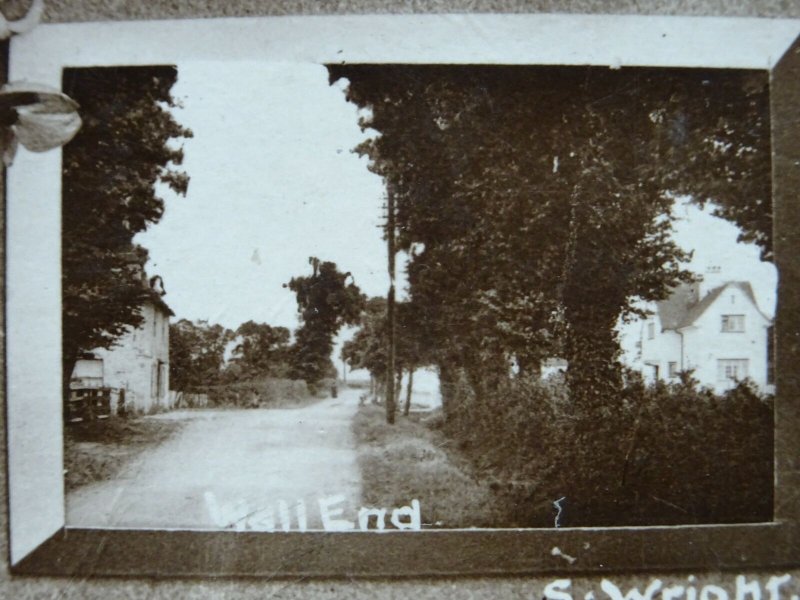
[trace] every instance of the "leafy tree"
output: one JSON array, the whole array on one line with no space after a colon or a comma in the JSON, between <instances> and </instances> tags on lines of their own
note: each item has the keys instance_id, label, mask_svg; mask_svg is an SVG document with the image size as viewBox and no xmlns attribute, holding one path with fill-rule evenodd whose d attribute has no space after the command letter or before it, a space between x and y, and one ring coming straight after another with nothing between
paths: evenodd
<instances>
[{"instance_id":1,"label":"leafy tree","mask_svg":"<svg viewBox=\"0 0 800 600\"><path fill-rule=\"evenodd\" d=\"M764 180L768 181L764 79L752 73L690 70L664 70L543 67L468 67L331 65L331 80L344 76L350 79L349 100L372 111L363 124L382 133L358 148L371 158L371 169L382 176L396 205L398 246L412 255L408 268L411 296L445 379L452 367L463 368L477 394L483 393L508 377L509 358L516 358L525 370L535 371L541 358L560 354L569 360L571 394L590 424L611 405L621 382L614 326L620 317L637 311L634 299L663 299L673 285L690 277L680 266L686 255L670 239L673 195L694 192L697 200L712 199L768 252L769 211L764 209ZM761 115L742 127L735 119ZM758 180L742 187L737 182Z\"/></svg>"},{"instance_id":2,"label":"leafy tree","mask_svg":"<svg viewBox=\"0 0 800 600\"><path fill-rule=\"evenodd\" d=\"M369 110L363 124L381 133L357 149L371 159L370 168L382 177L396 210L397 244L410 255L408 270L411 299L439 369L447 431L463 442L465 432L485 440L491 431L512 440L516 454L502 457L502 469L511 461L534 466L539 442L535 437L520 438L520 420L538 414L550 420L544 404L532 412L525 396L541 385L534 371L543 356L563 356L569 363L563 417L570 430L547 474L536 472L536 479L559 496L569 495L571 509L589 511L596 497L608 496L612 511L625 478L626 450L619 442L631 432L630 399L625 399L615 327L619 319L638 312L636 300L662 300L674 285L691 277L682 266L688 255L671 241L674 197L689 193L698 204L713 200L721 215L740 225L743 239L759 242L764 259L771 256L771 209L769 205L769 127L766 75L740 71L529 67L338 65L329 67L332 79L349 78L349 100ZM514 357L522 367L520 379L512 381L508 363ZM530 432L539 436L545 428L533 420ZM510 418L503 424L496 417L506 412Z\"/></svg>"},{"instance_id":3,"label":"leafy tree","mask_svg":"<svg viewBox=\"0 0 800 600\"><path fill-rule=\"evenodd\" d=\"M741 229L739 240L760 245L763 261L773 260L773 216L771 196L771 171L769 79L765 71L742 71L722 77L719 72L701 71L699 77L674 80L671 85L669 99L648 115L656 130L655 146L662 165L662 187L675 193L691 195L700 205L712 200L718 216L728 219ZM653 74L647 84L652 86Z\"/></svg>"},{"instance_id":4,"label":"leafy tree","mask_svg":"<svg viewBox=\"0 0 800 600\"><path fill-rule=\"evenodd\" d=\"M342 347L341 356L352 369L367 369L373 381L373 392L376 392L378 387L384 385L386 380L387 358L386 298L381 297L374 297L367 300L361 315L359 328L351 339L344 343Z\"/></svg>"},{"instance_id":5,"label":"leafy tree","mask_svg":"<svg viewBox=\"0 0 800 600\"><path fill-rule=\"evenodd\" d=\"M424 328L419 327L422 322L417 313L418 307L407 301L396 304L397 323L395 341L397 357L398 384L403 370L408 374L408 380L405 401L403 411L404 415L408 416L412 397L414 375L417 369L433 364L433 356L428 345Z\"/></svg>"},{"instance_id":6,"label":"leafy tree","mask_svg":"<svg viewBox=\"0 0 800 600\"><path fill-rule=\"evenodd\" d=\"M67 383L78 355L96 348L109 348L124 333L142 322L140 308L150 292L142 283L141 267L146 260L147 252L133 243L134 236L159 220L164 212L164 203L155 190L159 184L165 184L175 192L186 195L189 177L174 167L182 163L183 151L173 145L174 140L192 136L191 132L178 124L169 109L176 104L169 93L178 76L176 67L116 67L112 68L66 69L63 78L64 91L79 103L83 128L63 150L62 231L63 373Z\"/></svg>"},{"instance_id":7,"label":"leafy tree","mask_svg":"<svg viewBox=\"0 0 800 600\"><path fill-rule=\"evenodd\" d=\"M186 391L200 387L218 384L223 373L226 346L234 339L234 333L218 324L211 325L206 321L192 322L182 318L176 323L170 324L170 344L169 348L170 368L170 384L175 390Z\"/></svg>"},{"instance_id":8,"label":"leafy tree","mask_svg":"<svg viewBox=\"0 0 800 600\"><path fill-rule=\"evenodd\" d=\"M385 388L389 381L387 374L388 363L387 358L388 342L387 319L387 299L382 297L373 297L368 300L362 313L359 329L352 338L343 344L341 356L352 369L365 369L369 371L373 384L372 388L374 393ZM432 364L433 359L428 352L426 337L416 324L420 322L415 313L415 307L408 302L401 302L396 305L397 320L395 341L396 347L395 375L398 386L404 371L409 376L404 413L408 415L413 386L413 374L418 368Z\"/></svg>"},{"instance_id":9,"label":"leafy tree","mask_svg":"<svg viewBox=\"0 0 800 600\"><path fill-rule=\"evenodd\" d=\"M315 257L310 257L309 262L312 266L312 275L292 278L286 286L296 294L299 315L302 323L295 335L295 342L292 348L292 378L303 379L313 384L332 373L336 372L331 359L334 337L343 325L354 325L358 322L365 298L353 281L350 273L341 273L334 262L322 261Z\"/></svg>"},{"instance_id":10,"label":"leafy tree","mask_svg":"<svg viewBox=\"0 0 800 600\"><path fill-rule=\"evenodd\" d=\"M237 365L240 376L249 379L261 376L271 376L282 377L288 373L290 331L284 327L275 327L265 324L248 321L240 326L235 333L238 343L233 350L232 365Z\"/></svg>"}]
</instances>

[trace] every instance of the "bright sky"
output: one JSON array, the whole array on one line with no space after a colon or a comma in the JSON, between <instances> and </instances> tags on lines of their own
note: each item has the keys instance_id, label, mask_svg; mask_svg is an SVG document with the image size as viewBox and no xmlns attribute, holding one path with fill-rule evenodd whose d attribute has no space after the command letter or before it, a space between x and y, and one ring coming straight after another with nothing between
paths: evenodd
<instances>
[{"instance_id":1,"label":"bright sky","mask_svg":"<svg viewBox=\"0 0 800 600\"><path fill-rule=\"evenodd\" d=\"M336 262L342 271L351 271L359 288L369 295L385 295L388 288L385 247L380 230L383 195L382 179L367 170L367 160L350 151L367 136L359 129L357 108L346 101L342 88L328 85L327 70L321 65L234 62L192 62L178 65L179 78L172 93L184 106L174 112L177 120L194 131L194 137L184 142L185 158L183 167L191 178L186 199L164 191L166 206L163 220L136 239L150 250L149 274L162 274L168 294L166 299L178 318L203 319L234 329L247 319L294 328L297 324L295 295L281 286L294 276L311 274L310 255Z\"/></svg>"},{"instance_id":2,"label":"bright sky","mask_svg":"<svg viewBox=\"0 0 800 600\"><path fill-rule=\"evenodd\" d=\"M749 281L752 287L761 311L770 317L774 317L777 286L777 272L773 264L760 261L760 249L754 244L737 242L739 231L738 227L730 222L712 215L713 206L707 205L703 210L685 201L676 201L673 239L686 250L694 250L694 254L687 268L699 274L704 274L708 266L720 266L720 274L715 276L720 283L727 281Z\"/></svg>"},{"instance_id":3,"label":"bright sky","mask_svg":"<svg viewBox=\"0 0 800 600\"><path fill-rule=\"evenodd\" d=\"M178 318L203 319L234 329L247 319L294 328L298 325L294 294L281 286L293 276L310 274L309 255L336 262L343 271L351 271L359 287L370 296L387 294L386 249L380 231L384 190L380 178L367 170L367 159L350 152L367 135L359 130L357 108L346 101L341 86L329 86L324 66L300 63L256 63L232 62L182 62L173 94L184 106L174 112L179 122L193 130L194 138L185 141L185 169L191 177L187 198L177 197L165 190L166 210L162 221L136 239L151 251L148 272L164 277L168 302ZM773 315L776 279L773 265L760 262L755 246L736 243L737 227L695 207L679 206L675 238L684 248L696 250L691 267L701 274L709 264L721 266L726 279L751 280L763 312Z\"/></svg>"}]
</instances>

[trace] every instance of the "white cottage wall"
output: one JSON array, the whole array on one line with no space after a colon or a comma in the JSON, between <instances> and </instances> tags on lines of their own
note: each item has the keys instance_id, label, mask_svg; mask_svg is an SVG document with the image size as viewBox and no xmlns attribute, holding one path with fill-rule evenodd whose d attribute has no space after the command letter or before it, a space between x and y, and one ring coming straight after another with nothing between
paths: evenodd
<instances>
[{"instance_id":1,"label":"white cottage wall","mask_svg":"<svg viewBox=\"0 0 800 600\"><path fill-rule=\"evenodd\" d=\"M142 307L144 321L140 326L121 337L112 349L97 349L94 354L103 361L103 383L106 387L125 389L125 404L140 412L149 412L158 407L167 407L169 400L169 339L168 316L163 309L149 302Z\"/></svg>"},{"instance_id":2,"label":"white cottage wall","mask_svg":"<svg viewBox=\"0 0 800 600\"><path fill-rule=\"evenodd\" d=\"M640 368L647 381L652 381L655 375L653 367L658 367L658 379L672 381L678 380L676 376L670 378L670 362L675 363L676 372L681 369L681 339L679 334L671 330L662 330L658 317L654 315L645 321L642 333L642 346ZM648 334L652 324L653 338Z\"/></svg>"},{"instance_id":3,"label":"white cottage wall","mask_svg":"<svg viewBox=\"0 0 800 600\"><path fill-rule=\"evenodd\" d=\"M740 287L730 284L695 322L692 327L684 328L687 368L695 368L694 377L704 384L712 387L718 392L722 392L734 386L735 380L723 376L720 372L720 361L747 360L747 376L755 382L761 390L767 390L767 332L770 322L758 309ZM723 331L723 316L743 316L743 331Z\"/></svg>"}]
</instances>

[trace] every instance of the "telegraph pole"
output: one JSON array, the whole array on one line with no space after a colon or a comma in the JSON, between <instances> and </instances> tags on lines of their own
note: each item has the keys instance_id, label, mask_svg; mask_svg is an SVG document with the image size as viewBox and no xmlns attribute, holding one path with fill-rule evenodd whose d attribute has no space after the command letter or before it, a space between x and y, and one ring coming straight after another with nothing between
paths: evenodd
<instances>
[{"instance_id":1,"label":"telegraph pole","mask_svg":"<svg viewBox=\"0 0 800 600\"><path fill-rule=\"evenodd\" d=\"M395 211L393 191L389 185L387 196L387 222L386 226L388 253L388 270L390 282L387 298L387 342L388 346L387 359L386 390L386 415L388 424L394 424L396 408L395 389L394 379L395 375L395 256L396 252L395 231Z\"/></svg>"}]
</instances>

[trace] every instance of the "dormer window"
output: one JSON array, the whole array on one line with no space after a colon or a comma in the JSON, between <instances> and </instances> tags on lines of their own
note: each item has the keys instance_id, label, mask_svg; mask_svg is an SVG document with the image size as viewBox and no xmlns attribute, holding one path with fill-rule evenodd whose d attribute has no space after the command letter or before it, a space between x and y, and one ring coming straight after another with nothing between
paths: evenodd
<instances>
[{"instance_id":1,"label":"dormer window","mask_svg":"<svg viewBox=\"0 0 800 600\"><path fill-rule=\"evenodd\" d=\"M721 328L721 332L745 332L745 315L722 315Z\"/></svg>"}]
</instances>

